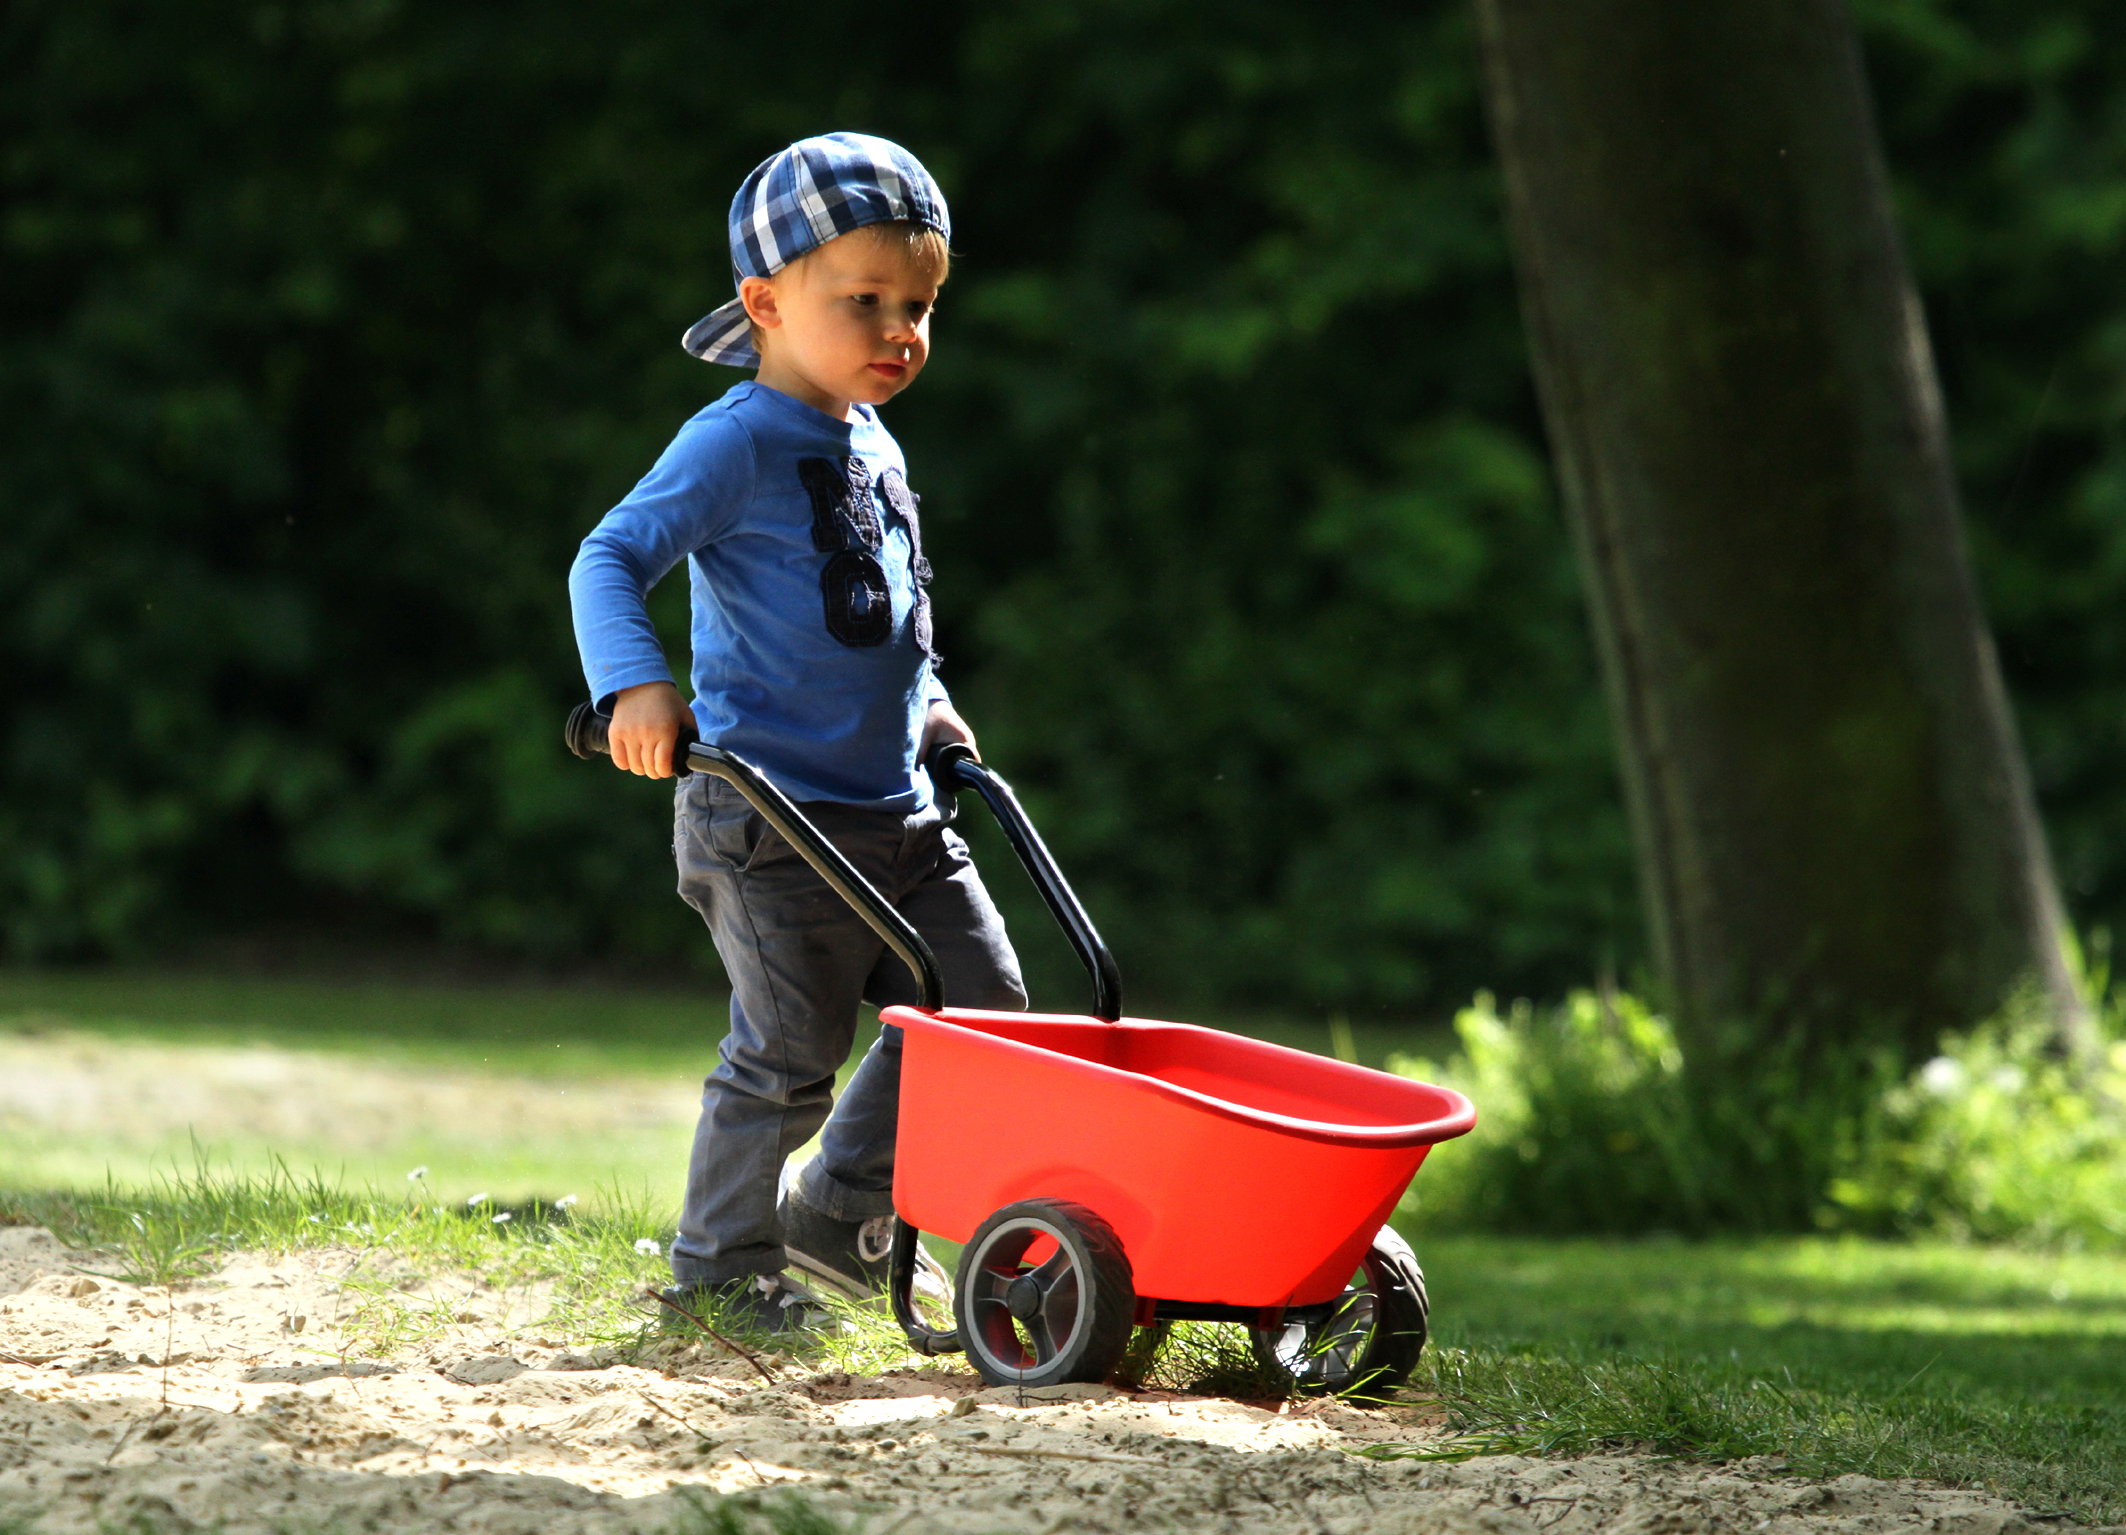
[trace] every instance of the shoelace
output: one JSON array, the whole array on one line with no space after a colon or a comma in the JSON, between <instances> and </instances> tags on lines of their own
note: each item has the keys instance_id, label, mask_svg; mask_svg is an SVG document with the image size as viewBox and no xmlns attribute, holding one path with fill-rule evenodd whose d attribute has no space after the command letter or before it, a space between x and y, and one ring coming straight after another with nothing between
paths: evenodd
<instances>
[{"instance_id":1,"label":"shoelace","mask_svg":"<svg viewBox=\"0 0 2126 1535\"><path fill-rule=\"evenodd\" d=\"M784 1310L803 1305L808 1301L806 1296L782 1281L780 1275L763 1275L756 1278L756 1285L762 1296L775 1297L777 1309Z\"/></svg>"}]
</instances>

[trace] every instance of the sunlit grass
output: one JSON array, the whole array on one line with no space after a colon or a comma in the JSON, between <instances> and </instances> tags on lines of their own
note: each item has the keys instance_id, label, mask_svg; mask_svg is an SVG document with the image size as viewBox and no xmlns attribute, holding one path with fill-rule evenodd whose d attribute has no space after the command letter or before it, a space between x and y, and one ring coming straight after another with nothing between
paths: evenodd
<instances>
[{"instance_id":1,"label":"sunlit grass","mask_svg":"<svg viewBox=\"0 0 2126 1535\"><path fill-rule=\"evenodd\" d=\"M111 1049L285 1051L383 1091L427 1089L455 1074L487 1097L477 1124L427 1124L409 1108L399 1133L380 1115L359 1146L345 1114L327 1127L342 1140L201 1142L180 1128L149 1144L125 1140L146 1108L127 1109L96 1133L50 1132L73 1162L56 1178L16 1119L1 1128L0 1220L44 1223L148 1283L178 1283L234 1250L350 1249L364 1259L347 1277L349 1347L381 1355L441 1337L457 1321L442 1290L415 1281L467 1276L535 1299L537 1337L652 1362L677 1346L640 1292L661 1284L696 1086L722 1028L722 1000L338 986L0 976L0 1043L61 1025ZM1432 1284L1434 1337L1414 1388L1434 1395L1465 1439L1454 1449L1566 1454L1613 1446L1704 1458L1771 1455L1797 1472L1919 1476L1993 1488L2035 1509L2090 1519L2126 1519L2126 1257L1851 1239L1701 1242L1510 1239L1411 1233ZM1239 1330L1187 1323L1134 1363L1146 1385L1260 1399L1274 1395ZM835 1326L810 1339L767 1341L776 1372L838 1370L857 1375L922 1364L883 1313L839 1306ZM670 1082L672 1117L635 1141L623 1130L557 1131L558 1097L649 1079ZM1441 1147L1418 1181L1450 1174L1460 1143Z\"/></svg>"},{"instance_id":2,"label":"sunlit grass","mask_svg":"<svg viewBox=\"0 0 2126 1535\"><path fill-rule=\"evenodd\" d=\"M506 1200L597 1198L604 1188L677 1191L697 1110L699 1087L726 1027L726 997L706 986L700 996L604 990L364 985L110 973L0 972L0 1187L94 1190L109 1180L135 1187L192 1164L202 1150L221 1168L264 1177L278 1160L328 1169L344 1185L390 1187L419 1165L439 1198L487 1192Z\"/></svg>"},{"instance_id":3,"label":"sunlit grass","mask_svg":"<svg viewBox=\"0 0 2126 1535\"><path fill-rule=\"evenodd\" d=\"M1711 1242L1506 1239L1460 1236L1417 1240L1434 1301L1434 1340L1421 1375L1467 1440L1448 1452L1570 1453L1633 1447L1700 1459L1774 1456L1798 1473L1921 1477L1996 1490L2036 1510L2112 1522L2126 1515L2126 1257L1841 1239Z\"/></svg>"},{"instance_id":4,"label":"sunlit grass","mask_svg":"<svg viewBox=\"0 0 2126 1535\"><path fill-rule=\"evenodd\" d=\"M518 1330L573 1348L604 1347L626 1358L699 1334L666 1318L645 1293L671 1283L665 1258L672 1232L673 1213L609 1189L595 1205L517 1205L437 1199L417 1184L404 1194L352 1187L280 1166L263 1175L230 1173L202 1165L135 1188L0 1195L0 1224L45 1224L71 1246L100 1251L108 1274L137 1284L183 1284L237 1251L274 1256L319 1247L352 1252L356 1260L340 1282L352 1305L339 1324L353 1354L379 1357L448 1334L459 1321L453 1302L416 1281L473 1275L487 1291L535 1293L538 1306ZM883 1311L824 1295L832 1322L815 1332L764 1338L733 1326L726 1335L812 1370L865 1374L923 1363Z\"/></svg>"},{"instance_id":5,"label":"sunlit grass","mask_svg":"<svg viewBox=\"0 0 2126 1535\"><path fill-rule=\"evenodd\" d=\"M434 1065L550 1078L639 1074L694 1068L712 1055L727 1026L727 993L707 980L699 988L629 989L583 985L486 985L220 976L117 969L71 970L0 969L0 1033L61 1029L120 1039L202 1046L262 1045L360 1056L364 1061Z\"/></svg>"}]
</instances>

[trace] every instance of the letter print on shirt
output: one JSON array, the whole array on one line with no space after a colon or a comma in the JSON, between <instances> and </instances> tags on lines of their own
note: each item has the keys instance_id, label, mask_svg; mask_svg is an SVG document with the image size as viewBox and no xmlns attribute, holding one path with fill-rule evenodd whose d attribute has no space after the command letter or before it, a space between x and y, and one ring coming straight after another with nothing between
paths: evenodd
<instances>
[{"instance_id":1,"label":"letter print on shirt","mask_svg":"<svg viewBox=\"0 0 2126 1535\"><path fill-rule=\"evenodd\" d=\"M917 645L935 668L941 660L935 648L931 608L927 589L932 579L932 569L922 550L917 497L898 470L888 468L881 477L881 489L888 503L902 519L908 531L911 549L911 570L916 587L912 626Z\"/></svg>"},{"instance_id":2,"label":"letter print on shirt","mask_svg":"<svg viewBox=\"0 0 2126 1535\"><path fill-rule=\"evenodd\" d=\"M885 575L875 556L883 545L883 531L872 496L871 476L862 459L852 456L840 459L808 458L799 460L799 476L812 504L812 538L815 549L830 555L820 575L827 631L848 647L879 646L892 632L891 594Z\"/></svg>"}]
</instances>

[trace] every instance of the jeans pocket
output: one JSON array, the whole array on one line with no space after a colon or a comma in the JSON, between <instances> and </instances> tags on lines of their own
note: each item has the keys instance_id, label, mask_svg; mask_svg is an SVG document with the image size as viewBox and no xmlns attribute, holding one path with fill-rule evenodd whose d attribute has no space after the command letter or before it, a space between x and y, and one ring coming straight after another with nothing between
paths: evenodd
<instances>
[{"instance_id":1,"label":"jeans pocket","mask_svg":"<svg viewBox=\"0 0 2126 1535\"><path fill-rule=\"evenodd\" d=\"M744 799L737 790L720 781L714 781L708 799L704 843L711 856L729 870L746 873L788 851L787 844Z\"/></svg>"}]
</instances>

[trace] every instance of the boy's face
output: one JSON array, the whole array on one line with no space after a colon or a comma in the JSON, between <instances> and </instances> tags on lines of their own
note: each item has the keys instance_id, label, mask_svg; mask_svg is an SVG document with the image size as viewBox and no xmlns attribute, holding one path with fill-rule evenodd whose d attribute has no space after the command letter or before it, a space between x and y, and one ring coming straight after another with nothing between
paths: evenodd
<instances>
[{"instance_id":1,"label":"boy's face","mask_svg":"<svg viewBox=\"0 0 2126 1535\"><path fill-rule=\"evenodd\" d=\"M770 279L745 278L740 291L748 314L761 332L759 381L842 420L853 403L882 404L910 384L927 360L930 316L939 285L900 245L860 229L822 245L808 257Z\"/></svg>"}]
</instances>

